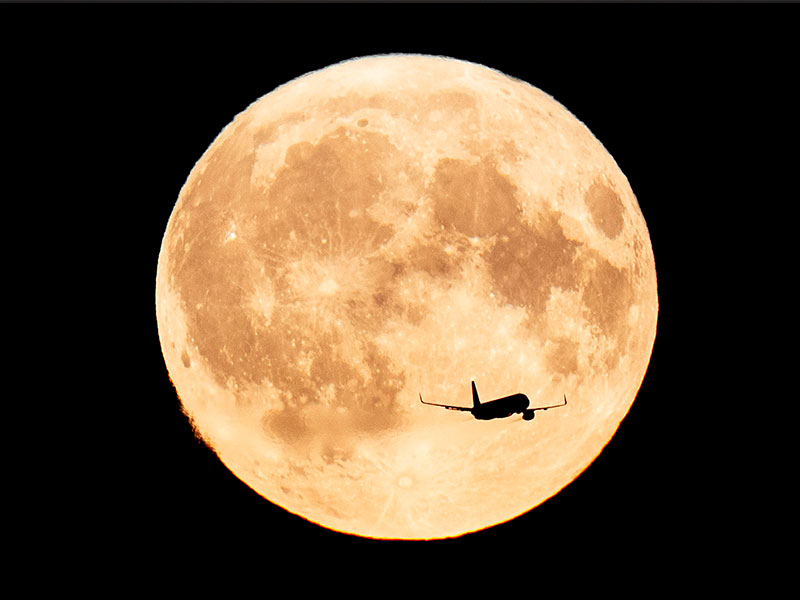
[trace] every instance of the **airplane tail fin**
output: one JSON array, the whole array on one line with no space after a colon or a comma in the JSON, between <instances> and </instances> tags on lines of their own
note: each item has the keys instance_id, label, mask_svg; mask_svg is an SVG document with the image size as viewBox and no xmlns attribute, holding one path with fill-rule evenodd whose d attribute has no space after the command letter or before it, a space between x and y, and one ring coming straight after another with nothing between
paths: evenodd
<instances>
[{"instance_id":1,"label":"airplane tail fin","mask_svg":"<svg viewBox=\"0 0 800 600\"><path fill-rule=\"evenodd\" d=\"M473 379L472 384L473 407L474 408L476 408L480 406L480 402L479 397L474 380Z\"/></svg>"}]
</instances>

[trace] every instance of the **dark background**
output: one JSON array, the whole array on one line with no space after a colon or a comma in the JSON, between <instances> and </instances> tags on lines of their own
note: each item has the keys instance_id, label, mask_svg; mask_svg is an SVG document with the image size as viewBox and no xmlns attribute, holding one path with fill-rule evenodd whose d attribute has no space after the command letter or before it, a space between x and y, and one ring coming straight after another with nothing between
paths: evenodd
<instances>
[{"instance_id":1,"label":"dark background","mask_svg":"<svg viewBox=\"0 0 800 600\"><path fill-rule=\"evenodd\" d=\"M0 46L7 59L6 116L22 141L11 163L45 201L58 236L46 263L75 309L65 316L75 360L66 370L66 386L81 401L67 453L59 495L70 500L54 511L53 538L89 538L103 563L127 563L132 555L152 564L194 554L218 557L242 553L263 561L368 568L399 559L462 566L484 560L520 575L565 564L667 568L684 576L706 568L708 557L737 553L748 510L732 506L736 494L723 484L734 455L717 433L727 427L720 404L720 375L737 367L718 358L721 347L731 343L726 310L738 310L735 295L723 292L753 237L730 235L749 206L769 193L757 180L765 164L775 170L774 141L785 134L787 89L796 57L790 38L798 10L759 6L491 5L429 5L63 6L1 7L7 33ZM325 530L268 503L243 484L195 437L174 393L159 349L154 304L156 266L161 239L180 189L196 161L226 124L256 99L297 76L351 57L392 52L441 54L480 63L526 81L548 93L584 122L609 151L632 184L650 231L658 275L660 314L651 363L635 403L608 447L576 481L535 510L508 523L456 539L430 542L390 542L362 539Z\"/></svg>"}]
</instances>

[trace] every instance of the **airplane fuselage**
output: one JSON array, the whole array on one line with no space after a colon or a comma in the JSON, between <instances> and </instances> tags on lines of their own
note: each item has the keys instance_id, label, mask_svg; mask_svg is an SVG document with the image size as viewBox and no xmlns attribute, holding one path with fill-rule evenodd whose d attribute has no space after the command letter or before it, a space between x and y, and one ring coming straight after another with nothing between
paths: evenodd
<instances>
[{"instance_id":1,"label":"airplane fuselage","mask_svg":"<svg viewBox=\"0 0 800 600\"><path fill-rule=\"evenodd\" d=\"M474 418L481 420L489 420L499 418L505 418L517 413L522 413L529 407L530 403L528 397L524 394L518 393L474 406L470 411Z\"/></svg>"}]
</instances>

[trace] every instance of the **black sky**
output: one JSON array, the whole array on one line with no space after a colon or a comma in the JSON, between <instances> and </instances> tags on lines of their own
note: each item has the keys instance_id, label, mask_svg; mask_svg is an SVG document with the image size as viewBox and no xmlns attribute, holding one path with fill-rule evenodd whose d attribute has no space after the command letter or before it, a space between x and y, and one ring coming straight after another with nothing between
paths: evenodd
<instances>
[{"instance_id":1,"label":"black sky","mask_svg":"<svg viewBox=\"0 0 800 600\"><path fill-rule=\"evenodd\" d=\"M746 173L756 167L748 156L768 149L784 106L781 101L793 61L788 22L798 13L755 6L504 5L490 6L444 4L433 6L185 6L2 6L10 32L0 48L13 61L6 74L7 115L33 113L37 122L26 134L33 163L58 162L42 189L57 216L73 223L69 238L82 257L71 284L81 289L81 325L96 341L83 347L80 364L92 373L71 372L87 386L86 432L72 466L84 531L96 531L103 547L121 549L144 544L155 554L217 551L268 540L270 545L317 560L340 552L368 560L394 553L430 557L499 556L510 548L527 548L538 562L569 552L574 560L603 561L615 556L644 564L667 560L675 543L696 558L727 544L727 528L720 524L719 474L727 459L708 420L708 402L716 395L714 355L725 325L718 294L732 272L717 230L729 229L749 193ZM436 53L481 63L524 80L550 94L586 124L616 160L632 185L650 230L658 275L660 311L654 355L638 397L611 444L573 484L537 509L509 523L462 538L428 544L375 542L329 532L270 505L234 477L209 450L196 441L180 409L160 353L154 309L156 263L162 234L179 191L191 168L222 128L251 102L294 77L348 58L386 52Z\"/></svg>"}]
</instances>

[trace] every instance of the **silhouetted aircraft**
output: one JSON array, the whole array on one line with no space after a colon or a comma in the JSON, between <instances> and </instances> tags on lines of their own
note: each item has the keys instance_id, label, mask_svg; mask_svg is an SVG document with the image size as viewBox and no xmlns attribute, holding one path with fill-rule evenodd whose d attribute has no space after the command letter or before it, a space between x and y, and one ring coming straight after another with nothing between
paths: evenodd
<instances>
[{"instance_id":1,"label":"silhouetted aircraft","mask_svg":"<svg viewBox=\"0 0 800 600\"><path fill-rule=\"evenodd\" d=\"M564 403L545 407L529 408L530 402L525 394L519 393L482 403L480 401L474 380L472 382L473 408L424 402L420 393L420 400L423 404L442 407L450 410L467 411L471 413L475 419L486 420L508 417L516 413L521 413L524 420L529 421L535 417L535 411L564 406L568 403L564 394Z\"/></svg>"}]
</instances>

